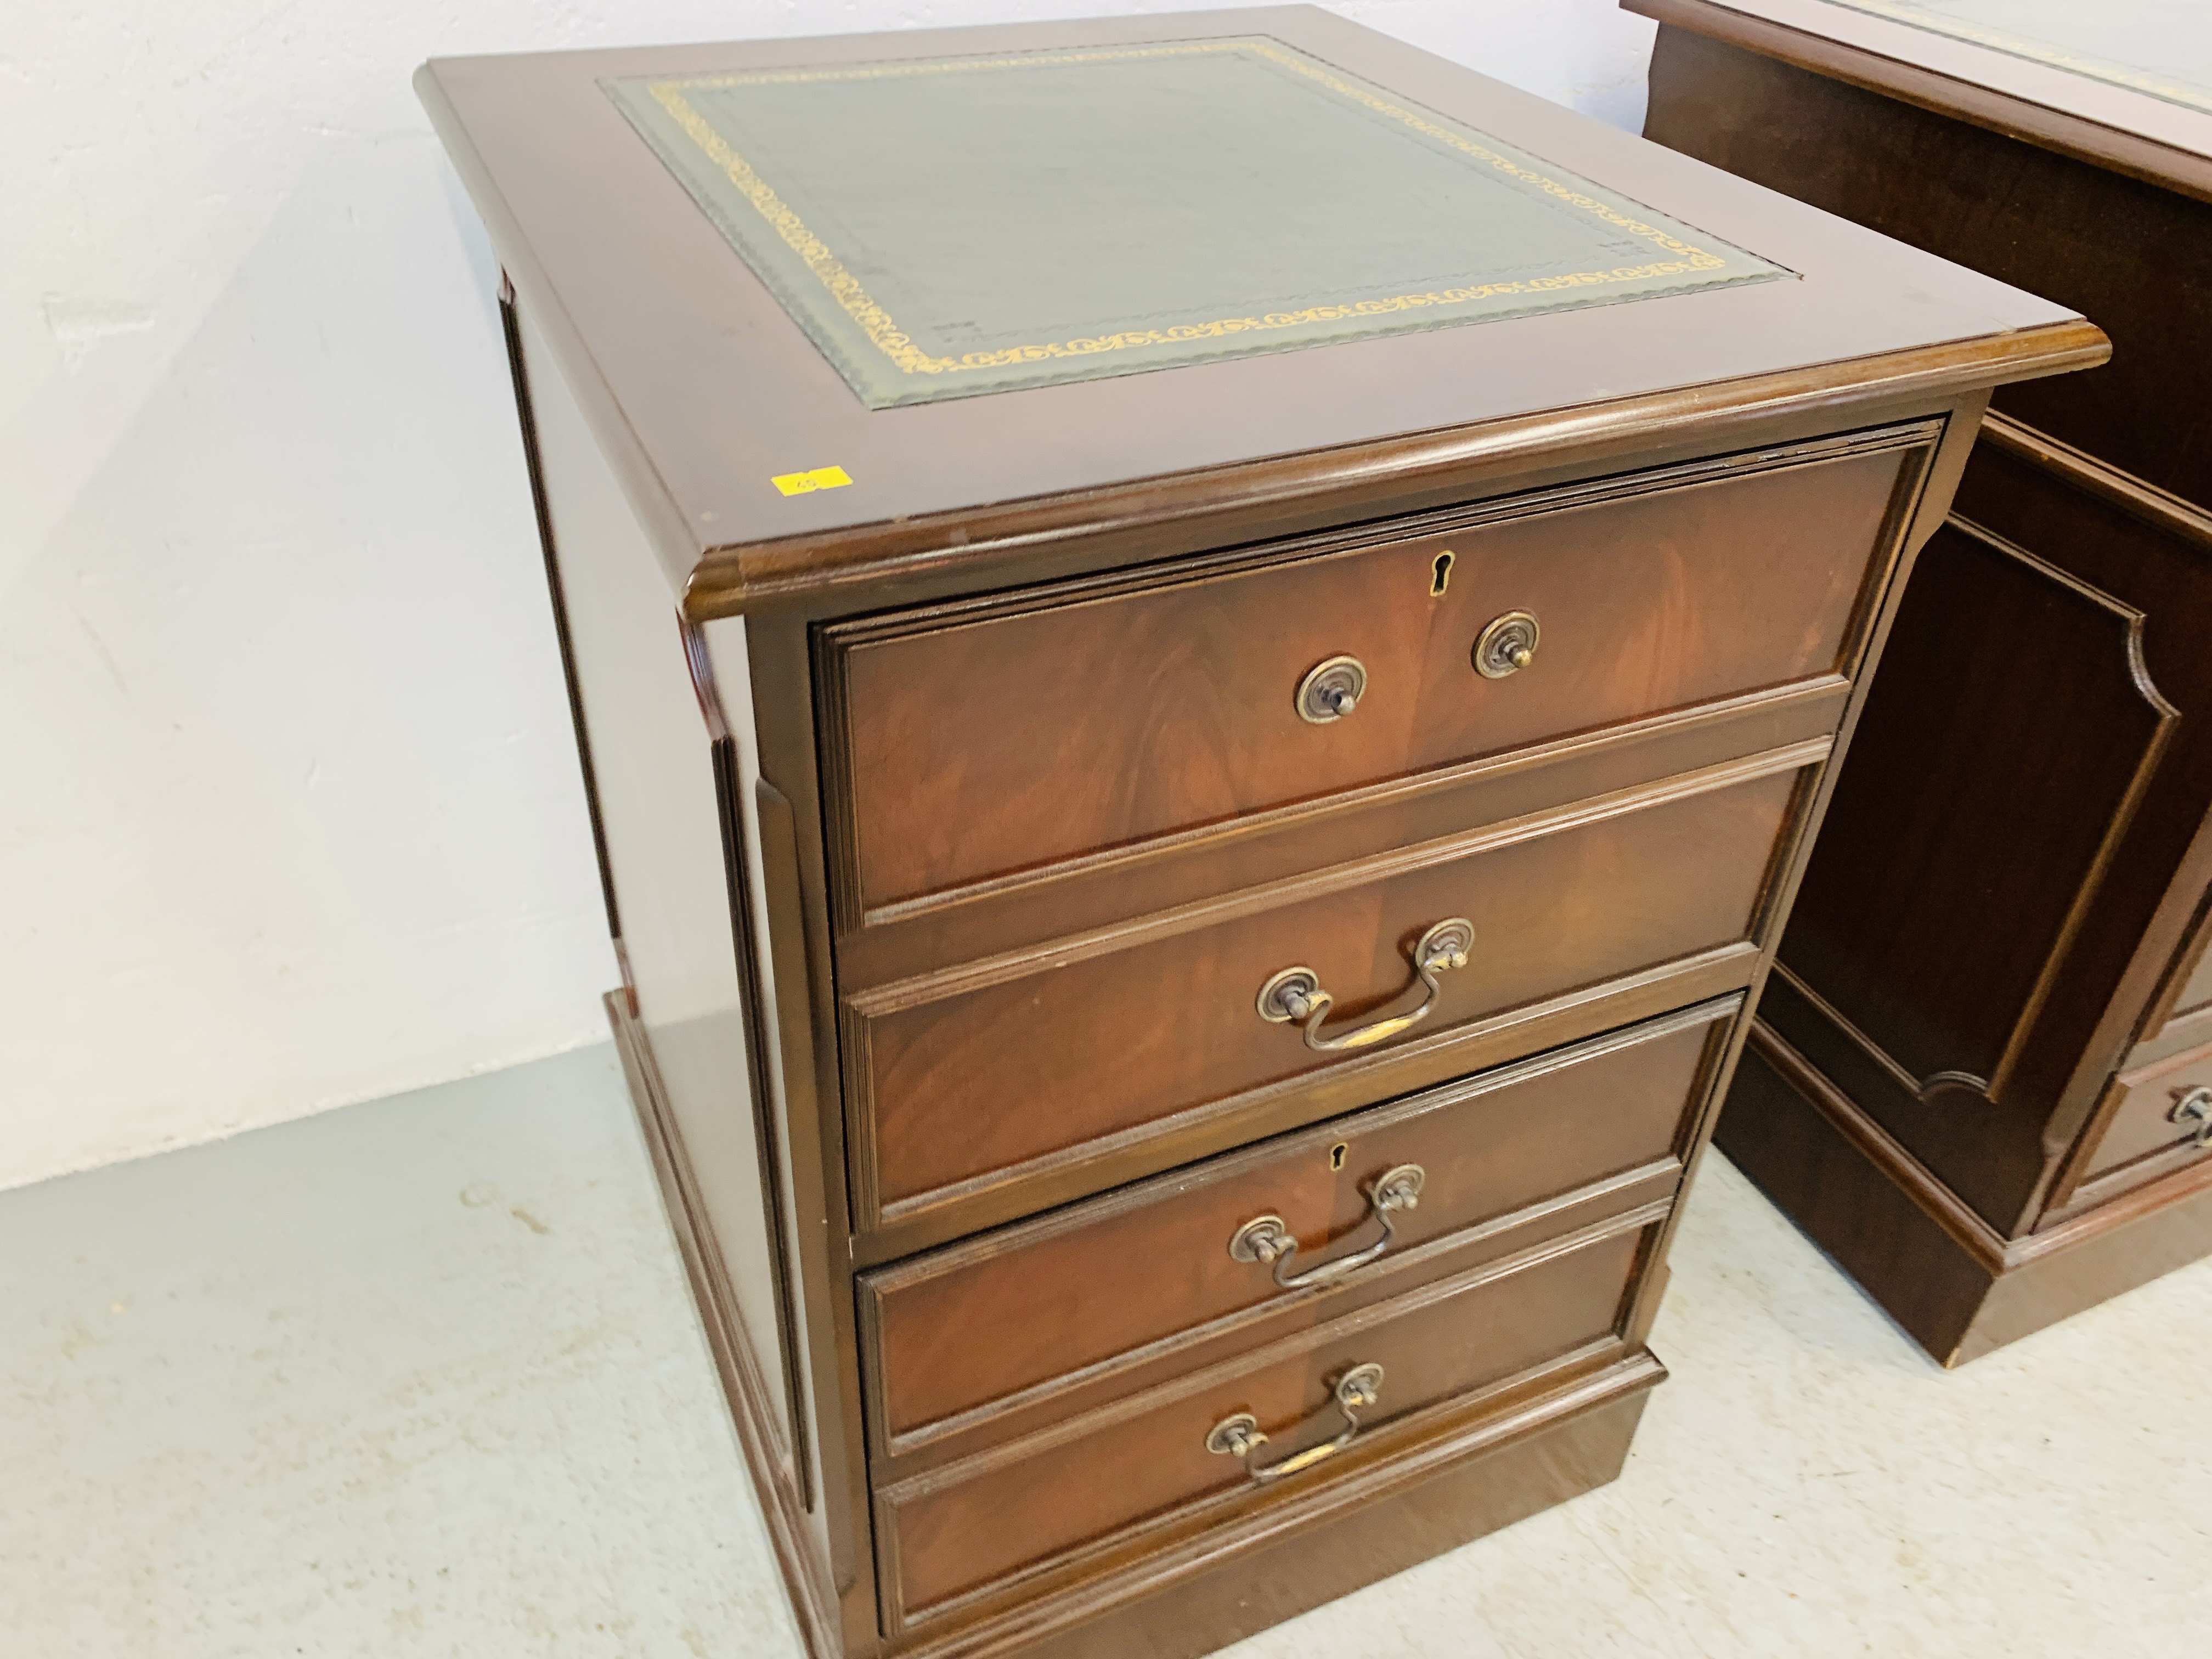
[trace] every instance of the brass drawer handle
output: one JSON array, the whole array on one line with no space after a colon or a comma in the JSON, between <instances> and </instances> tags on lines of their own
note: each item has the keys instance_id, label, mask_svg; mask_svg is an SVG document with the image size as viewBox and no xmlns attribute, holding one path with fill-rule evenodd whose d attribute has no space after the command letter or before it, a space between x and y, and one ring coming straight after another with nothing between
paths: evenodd
<instances>
[{"instance_id":1,"label":"brass drawer handle","mask_svg":"<svg viewBox=\"0 0 2212 1659\"><path fill-rule=\"evenodd\" d=\"M1222 1420L1210 1431L1204 1443L1210 1453L1235 1456L1243 1462L1247 1474L1255 1484L1265 1484L1323 1462L1352 1443L1361 1425L1356 1413L1377 1404L1383 1373L1381 1365L1370 1363L1354 1367L1336 1382L1333 1403L1346 1422L1346 1428L1333 1439L1264 1466L1251 1462L1251 1455L1267 1442L1268 1436L1259 1429L1255 1417L1243 1412Z\"/></svg>"},{"instance_id":2,"label":"brass drawer handle","mask_svg":"<svg viewBox=\"0 0 2212 1659\"><path fill-rule=\"evenodd\" d=\"M1295 1276L1287 1272L1300 1245L1281 1217L1272 1214L1259 1216L1240 1226L1229 1243L1229 1255L1239 1262L1263 1262L1271 1266L1274 1283L1284 1291L1293 1291L1332 1282L1382 1255L1395 1240L1392 1212L1417 1207L1425 1174L1419 1164L1406 1164L1392 1169L1376 1179L1369 1190L1370 1216L1382 1225L1381 1237L1356 1252L1318 1264Z\"/></svg>"},{"instance_id":3,"label":"brass drawer handle","mask_svg":"<svg viewBox=\"0 0 2212 1659\"><path fill-rule=\"evenodd\" d=\"M1518 610L1502 614L1486 625L1478 637L1472 653L1473 665L1484 678L1504 678L1533 664L1540 638L1540 626L1534 614Z\"/></svg>"},{"instance_id":4,"label":"brass drawer handle","mask_svg":"<svg viewBox=\"0 0 2212 1659\"><path fill-rule=\"evenodd\" d=\"M1391 1037L1424 1019L1432 1011L1440 992L1437 975L1466 966L1474 939L1473 924L1462 917L1436 922L1421 935L1413 952L1414 966L1427 991L1422 1003L1410 1012L1386 1018L1331 1038L1321 1036L1321 1027L1334 1004L1332 995L1322 988L1316 973L1304 965L1285 969L1271 976L1259 990L1256 1006L1261 1018L1272 1023L1302 1022L1305 1045L1317 1052L1334 1052L1363 1048Z\"/></svg>"},{"instance_id":5,"label":"brass drawer handle","mask_svg":"<svg viewBox=\"0 0 2212 1659\"><path fill-rule=\"evenodd\" d=\"M1300 717L1310 724L1326 725L1351 714L1366 690L1368 673L1363 663L1354 656L1340 655L1328 659L1308 672L1298 686L1294 702Z\"/></svg>"},{"instance_id":6,"label":"brass drawer handle","mask_svg":"<svg viewBox=\"0 0 2212 1659\"><path fill-rule=\"evenodd\" d=\"M2177 1125L2194 1121L2198 1126L2191 1143L2198 1150L2212 1146L2212 1088L2200 1085L2180 1093L2168 1118Z\"/></svg>"}]
</instances>

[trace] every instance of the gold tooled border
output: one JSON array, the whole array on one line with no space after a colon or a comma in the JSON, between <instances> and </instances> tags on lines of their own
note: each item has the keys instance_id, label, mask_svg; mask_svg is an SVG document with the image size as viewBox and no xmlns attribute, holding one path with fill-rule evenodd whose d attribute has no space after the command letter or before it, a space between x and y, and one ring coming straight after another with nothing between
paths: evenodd
<instances>
[{"instance_id":1,"label":"gold tooled border","mask_svg":"<svg viewBox=\"0 0 2212 1659\"><path fill-rule=\"evenodd\" d=\"M1235 39L1139 48L857 66L850 69L759 71L647 82L649 94L749 201L880 351L903 373L933 374L999 368L1049 359L1087 356L1135 347L1166 344L1475 301L1492 296L1619 283L1724 268L1728 262L1333 75L1316 64L1259 40ZM1254 52L1586 211L1679 256L1640 265L1423 292L1159 329L1132 330L1097 337L945 356L934 356L917 345L798 214L683 96L684 88L878 79L959 71L1138 59L1236 52Z\"/></svg>"}]
</instances>

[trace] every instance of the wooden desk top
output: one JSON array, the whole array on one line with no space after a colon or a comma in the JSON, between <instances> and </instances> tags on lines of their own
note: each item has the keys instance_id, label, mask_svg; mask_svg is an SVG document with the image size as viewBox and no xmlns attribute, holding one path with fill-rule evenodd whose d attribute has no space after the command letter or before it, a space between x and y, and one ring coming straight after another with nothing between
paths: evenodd
<instances>
[{"instance_id":1,"label":"wooden desk top","mask_svg":"<svg viewBox=\"0 0 2212 1659\"><path fill-rule=\"evenodd\" d=\"M1828 3L1984 46L2006 55L2034 61L2212 114L2212 32L2206 31L2201 0L2103 0L2093 6L2075 0L1824 0Z\"/></svg>"},{"instance_id":2,"label":"wooden desk top","mask_svg":"<svg viewBox=\"0 0 2212 1659\"><path fill-rule=\"evenodd\" d=\"M432 61L416 83L486 223L522 304L574 386L689 613L702 617L837 586L865 605L865 584L889 573L1009 558L1042 538L1436 471L1478 455L1530 454L1633 435L1646 442L1735 410L1819 405L1878 386L1934 396L2101 362L2104 337L2073 313L1334 17L1304 6L1026 26ZM1227 37L1267 36L1792 273L1772 280L906 407L868 409L601 89L603 81ZM786 495L775 478L840 468L850 483Z\"/></svg>"},{"instance_id":3,"label":"wooden desk top","mask_svg":"<svg viewBox=\"0 0 2212 1659\"><path fill-rule=\"evenodd\" d=\"M2105 59L2118 76L2134 64L2157 64L2157 43L2146 36L2160 13L2183 9L2172 0L2111 0L2070 20L2063 42L2055 29L2019 37L2013 51L1995 44L2018 31L1979 27L1955 34L1903 20L1922 8L1919 0L1620 0L1623 9L1723 40L2203 199L2212 201L2212 107L2197 102L2193 62L2187 75L2141 76L2145 84L2168 84L2177 96L2161 96L2089 71L2092 58ZM2207 27L2200 10L2193 27Z\"/></svg>"}]
</instances>

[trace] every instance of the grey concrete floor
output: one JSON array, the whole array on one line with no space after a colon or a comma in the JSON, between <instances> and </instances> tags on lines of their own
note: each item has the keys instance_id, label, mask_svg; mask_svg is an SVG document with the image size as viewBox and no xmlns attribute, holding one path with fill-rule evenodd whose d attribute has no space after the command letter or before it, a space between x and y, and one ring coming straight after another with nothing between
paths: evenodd
<instances>
[{"instance_id":1,"label":"grey concrete floor","mask_svg":"<svg viewBox=\"0 0 2212 1659\"><path fill-rule=\"evenodd\" d=\"M0 1195L0 1659L186 1659L290 1655L793 1659L799 1651L611 1053L604 1048ZM2212 1456L2203 1406L2212 1365L2212 1263L2191 1268L1950 1376L1933 1367L1718 1158L1693 1194L1655 1345L1671 1366L1621 1482L1243 1644L1237 1659L1406 1656L2207 1656L2212 1650Z\"/></svg>"}]
</instances>

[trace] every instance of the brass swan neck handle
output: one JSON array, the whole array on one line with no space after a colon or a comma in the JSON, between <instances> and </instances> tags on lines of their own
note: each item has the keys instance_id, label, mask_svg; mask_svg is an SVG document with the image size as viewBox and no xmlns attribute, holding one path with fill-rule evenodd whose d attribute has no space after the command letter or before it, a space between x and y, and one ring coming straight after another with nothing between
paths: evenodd
<instances>
[{"instance_id":1,"label":"brass swan neck handle","mask_svg":"<svg viewBox=\"0 0 2212 1659\"><path fill-rule=\"evenodd\" d=\"M1378 1404L1382 1366L1371 1363L1357 1365L1340 1376L1332 1390L1332 1402L1346 1426L1332 1439L1265 1465L1255 1463L1251 1455L1269 1439L1249 1413L1240 1413L1221 1420L1209 1432L1204 1443L1210 1453L1234 1456L1243 1462L1249 1478L1255 1484L1265 1484L1320 1463L1351 1445L1362 1426L1357 1413Z\"/></svg>"},{"instance_id":2,"label":"brass swan neck handle","mask_svg":"<svg viewBox=\"0 0 2212 1659\"><path fill-rule=\"evenodd\" d=\"M1233 1234L1228 1247L1231 1258L1239 1261L1269 1264L1275 1284L1283 1290L1294 1291L1330 1283L1386 1254L1396 1239L1393 1212L1416 1208L1425 1177L1420 1164L1403 1164L1379 1176L1369 1188L1370 1216L1381 1225L1381 1237L1353 1253L1316 1264L1299 1274L1289 1272L1300 1245L1280 1215L1265 1214L1246 1222Z\"/></svg>"},{"instance_id":3,"label":"brass swan neck handle","mask_svg":"<svg viewBox=\"0 0 2212 1659\"><path fill-rule=\"evenodd\" d=\"M1412 955L1418 978L1427 988L1422 1003L1414 1009L1333 1036L1322 1036L1322 1027L1334 1002L1312 969L1301 965L1285 969L1269 977L1257 994L1259 1016L1273 1024L1300 1023L1307 1048L1317 1052L1333 1053L1363 1048L1394 1036L1423 1020L1433 1010L1441 991L1439 974L1466 967L1474 936L1472 923L1464 918L1450 918L1433 924L1421 934Z\"/></svg>"}]
</instances>

